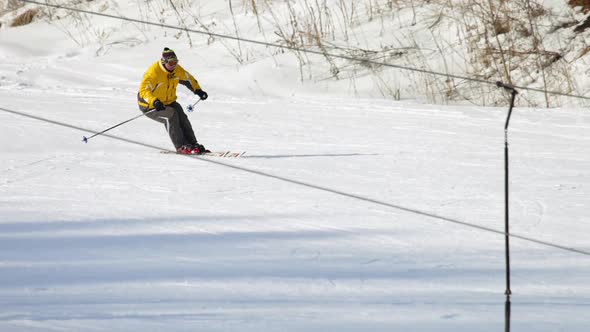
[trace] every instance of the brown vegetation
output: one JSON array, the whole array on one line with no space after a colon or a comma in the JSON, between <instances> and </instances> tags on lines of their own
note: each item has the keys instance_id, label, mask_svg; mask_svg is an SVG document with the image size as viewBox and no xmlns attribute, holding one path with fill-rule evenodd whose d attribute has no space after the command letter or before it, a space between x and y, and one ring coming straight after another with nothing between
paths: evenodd
<instances>
[{"instance_id":1,"label":"brown vegetation","mask_svg":"<svg viewBox=\"0 0 590 332\"><path fill-rule=\"evenodd\" d=\"M578 6L582 7L582 12L584 13L588 13L590 10L590 0L569 0L568 3L572 8L578 7Z\"/></svg>"},{"instance_id":2,"label":"brown vegetation","mask_svg":"<svg viewBox=\"0 0 590 332\"><path fill-rule=\"evenodd\" d=\"M39 11L38 9L29 9L18 16L14 19L10 26L13 27L21 26L26 25L32 22L34 18Z\"/></svg>"}]
</instances>

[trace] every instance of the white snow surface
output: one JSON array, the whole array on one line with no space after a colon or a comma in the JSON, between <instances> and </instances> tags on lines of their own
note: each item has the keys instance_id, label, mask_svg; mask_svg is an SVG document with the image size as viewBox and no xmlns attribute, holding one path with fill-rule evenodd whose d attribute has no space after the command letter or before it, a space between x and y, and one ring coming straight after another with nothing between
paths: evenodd
<instances>
[{"instance_id":1,"label":"white snow surface","mask_svg":"<svg viewBox=\"0 0 590 332\"><path fill-rule=\"evenodd\" d=\"M301 82L294 56L287 54L239 67L217 42L208 46L205 37L196 37L192 49L184 41L160 37L132 46L120 44L97 56L97 45L78 46L52 24L37 23L0 32L0 331L506 331L504 235L468 226L472 225L504 231L504 148L507 108L427 105L413 100L394 101L376 98L355 98L339 87L347 83ZM510 151L510 231L518 235L589 253L590 141L590 113L584 109L514 109L508 136ZM590 256L512 237L511 242L511 331L587 331L590 327ZM158 150L173 148L162 125L141 117L82 144L82 138L140 114L136 104L137 88L146 68L159 58L163 46L174 48L185 68L194 74L211 97L188 114L200 142L213 150L248 151L238 159L161 154ZM193 103L196 98L181 86L178 91L181 105Z\"/></svg>"}]
</instances>

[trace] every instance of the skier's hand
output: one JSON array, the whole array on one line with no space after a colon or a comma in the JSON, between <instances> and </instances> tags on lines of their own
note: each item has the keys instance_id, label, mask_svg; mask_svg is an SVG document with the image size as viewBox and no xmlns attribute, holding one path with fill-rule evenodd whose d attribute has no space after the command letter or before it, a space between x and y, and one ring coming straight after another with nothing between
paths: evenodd
<instances>
[{"instance_id":1,"label":"skier's hand","mask_svg":"<svg viewBox=\"0 0 590 332\"><path fill-rule=\"evenodd\" d=\"M166 107L161 101L157 99L154 103L153 103L156 110L157 111L162 111L166 109Z\"/></svg>"},{"instance_id":2,"label":"skier's hand","mask_svg":"<svg viewBox=\"0 0 590 332\"><path fill-rule=\"evenodd\" d=\"M208 98L208 94L204 91L199 89L195 91L195 94L199 96L201 100L206 100Z\"/></svg>"}]
</instances>

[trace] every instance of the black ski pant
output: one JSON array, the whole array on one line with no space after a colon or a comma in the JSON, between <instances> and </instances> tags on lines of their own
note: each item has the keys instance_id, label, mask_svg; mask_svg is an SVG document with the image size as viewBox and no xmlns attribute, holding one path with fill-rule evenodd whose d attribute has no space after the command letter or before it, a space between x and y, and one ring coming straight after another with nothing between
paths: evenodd
<instances>
[{"instance_id":1,"label":"black ski pant","mask_svg":"<svg viewBox=\"0 0 590 332\"><path fill-rule=\"evenodd\" d=\"M189 120L181 105L177 102L173 102L172 104L166 105L166 110L152 112L146 115L147 117L164 124L167 131L173 144L176 149L184 145L197 145L197 140ZM145 113L150 110L140 106L140 110Z\"/></svg>"}]
</instances>

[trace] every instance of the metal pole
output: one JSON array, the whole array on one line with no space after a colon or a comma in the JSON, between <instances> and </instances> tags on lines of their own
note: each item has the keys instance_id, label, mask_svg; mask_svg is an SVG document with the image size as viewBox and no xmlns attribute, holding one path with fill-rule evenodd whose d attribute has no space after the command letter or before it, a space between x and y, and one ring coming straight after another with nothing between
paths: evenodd
<instances>
[{"instance_id":1,"label":"metal pole","mask_svg":"<svg viewBox=\"0 0 590 332\"><path fill-rule=\"evenodd\" d=\"M511 304L510 297L508 296L506 297L505 306L505 332L510 332L511 328Z\"/></svg>"},{"instance_id":2,"label":"metal pole","mask_svg":"<svg viewBox=\"0 0 590 332\"><path fill-rule=\"evenodd\" d=\"M497 86L505 89L511 92L511 97L510 106L506 121L504 131L505 129L505 242L506 264L506 289L505 294L507 297L507 302L512 294L510 284L510 247L509 240L510 242L509 229L509 159L508 136L508 132L509 124L517 92L513 86L505 84L501 82L496 82Z\"/></svg>"},{"instance_id":3,"label":"metal pole","mask_svg":"<svg viewBox=\"0 0 590 332\"><path fill-rule=\"evenodd\" d=\"M509 240L510 242L509 233L509 160L508 137L507 130L505 130L505 243L506 265L506 289L505 293L508 297L511 295L510 280L510 251Z\"/></svg>"},{"instance_id":4,"label":"metal pole","mask_svg":"<svg viewBox=\"0 0 590 332\"><path fill-rule=\"evenodd\" d=\"M194 110L194 106L199 103L202 99L198 99L195 103L191 105L187 105L187 110L188 112L192 112Z\"/></svg>"},{"instance_id":5,"label":"metal pole","mask_svg":"<svg viewBox=\"0 0 590 332\"><path fill-rule=\"evenodd\" d=\"M139 115L128 120L122 122L118 124L106 129L89 137L83 136L83 142L87 144L88 140L94 137L102 134L121 125L122 125L138 118L146 115L155 111L157 110L155 109L152 110Z\"/></svg>"}]
</instances>

